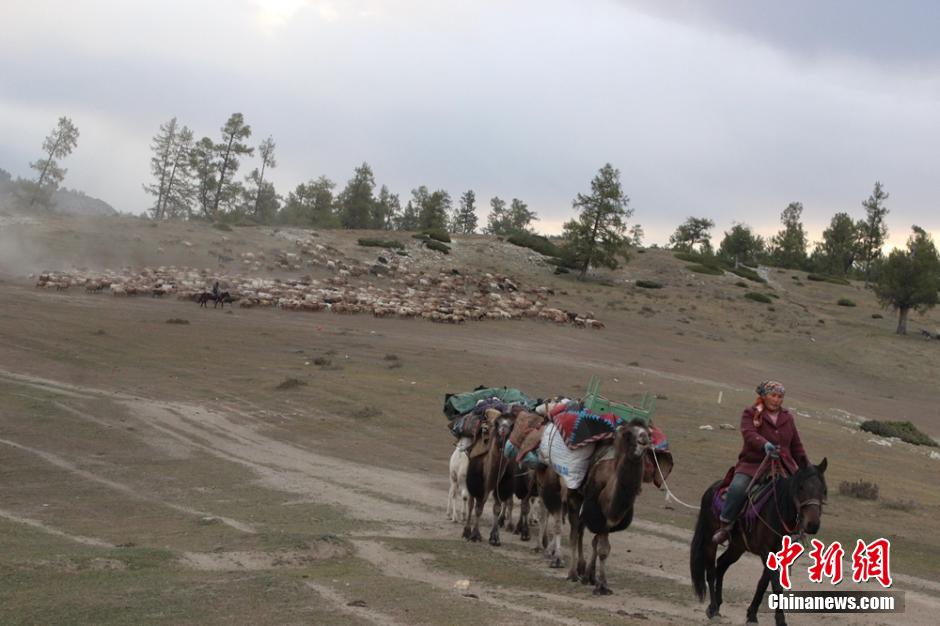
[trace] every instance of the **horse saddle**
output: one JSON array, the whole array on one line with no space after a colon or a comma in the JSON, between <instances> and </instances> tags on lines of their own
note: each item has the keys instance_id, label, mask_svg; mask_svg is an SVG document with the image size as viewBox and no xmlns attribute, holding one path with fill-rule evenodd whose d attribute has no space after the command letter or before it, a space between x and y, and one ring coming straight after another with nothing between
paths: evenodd
<instances>
[{"instance_id":1,"label":"horse saddle","mask_svg":"<svg viewBox=\"0 0 940 626\"><path fill-rule=\"evenodd\" d=\"M745 501L745 505L741 507L739 514L748 510L752 504L761 504L764 497L772 486L772 478L770 474L765 473L762 477L750 483ZM735 468L731 467L728 471L718 487L716 499L721 503L725 500L727 492L735 473Z\"/></svg>"}]
</instances>

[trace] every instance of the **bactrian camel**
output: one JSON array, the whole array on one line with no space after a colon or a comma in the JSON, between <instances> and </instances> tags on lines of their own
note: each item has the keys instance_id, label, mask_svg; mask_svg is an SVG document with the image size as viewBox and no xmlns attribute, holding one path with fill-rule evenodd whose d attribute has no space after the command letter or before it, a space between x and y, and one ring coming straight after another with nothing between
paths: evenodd
<instances>
[{"instance_id":1,"label":"bactrian camel","mask_svg":"<svg viewBox=\"0 0 940 626\"><path fill-rule=\"evenodd\" d=\"M480 541L479 520L488 497L492 493L494 497L493 514L493 525L489 539L490 545L500 546L499 521L504 503L511 501L513 494L513 464L504 455L503 448L515 421L512 415L498 415L498 411L494 411L497 415L489 414L483 426L483 436L488 437L488 448L486 454L471 458L467 472L466 484L470 496L467 516L463 536L470 541Z\"/></svg>"},{"instance_id":2,"label":"bactrian camel","mask_svg":"<svg viewBox=\"0 0 940 626\"><path fill-rule=\"evenodd\" d=\"M570 490L550 467L538 472L540 493L545 506L557 519L562 507L566 508L570 527L570 545L571 555L568 579L596 585L593 593L603 595L610 594L606 576L606 560L610 553L609 533L627 529L633 518L635 498L641 489L644 477L644 460L651 443L650 431L642 420L635 420L618 426L613 443L598 450L600 457L595 460L582 485L576 490ZM586 563L583 553L583 536L585 527L594 534L590 564ZM561 566L557 534L552 566ZM556 521L556 533L560 531L560 523Z\"/></svg>"}]
</instances>

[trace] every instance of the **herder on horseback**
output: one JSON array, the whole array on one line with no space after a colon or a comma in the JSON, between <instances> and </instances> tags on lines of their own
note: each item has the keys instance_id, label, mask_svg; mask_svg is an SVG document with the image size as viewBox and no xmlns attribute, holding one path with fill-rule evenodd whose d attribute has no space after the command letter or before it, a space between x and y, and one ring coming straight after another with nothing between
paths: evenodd
<instances>
[{"instance_id":1,"label":"herder on horseback","mask_svg":"<svg viewBox=\"0 0 940 626\"><path fill-rule=\"evenodd\" d=\"M791 475L799 468L806 468L810 463L799 436L793 416L782 406L785 393L785 387L780 382L768 380L761 383L756 389L758 396L754 404L743 411L740 428L743 439L743 447L734 470L734 477L728 489L720 517L721 526L712 538L714 543L721 544L728 539L733 522L744 504L747 489L752 481L756 482L771 466L765 459L777 460Z\"/></svg>"}]
</instances>

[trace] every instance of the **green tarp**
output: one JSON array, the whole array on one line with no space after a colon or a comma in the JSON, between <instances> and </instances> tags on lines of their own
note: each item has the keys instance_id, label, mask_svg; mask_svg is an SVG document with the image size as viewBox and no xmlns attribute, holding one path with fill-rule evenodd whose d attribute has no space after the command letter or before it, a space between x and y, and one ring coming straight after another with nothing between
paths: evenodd
<instances>
[{"instance_id":1,"label":"green tarp","mask_svg":"<svg viewBox=\"0 0 940 626\"><path fill-rule=\"evenodd\" d=\"M445 394L443 411L449 420L471 411L478 401L495 397L507 404L516 404L525 406L529 410L533 410L537 404L537 400L530 398L517 389L506 387L498 388L483 388L469 392L453 394Z\"/></svg>"}]
</instances>

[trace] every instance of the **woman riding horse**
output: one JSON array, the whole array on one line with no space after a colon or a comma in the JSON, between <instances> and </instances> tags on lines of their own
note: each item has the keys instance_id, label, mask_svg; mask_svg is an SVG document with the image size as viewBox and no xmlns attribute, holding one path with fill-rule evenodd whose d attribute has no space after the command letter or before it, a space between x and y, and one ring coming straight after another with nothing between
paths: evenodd
<instances>
[{"instance_id":1,"label":"woman riding horse","mask_svg":"<svg viewBox=\"0 0 940 626\"><path fill-rule=\"evenodd\" d=\"M799 468L806 468L810 463L799 436L793 416L782 406L786 388L781 383L767 380L761 383L757 388L758 397L753 405L745 409L742 415L740 429L744 440L743 447L734 470L734 477L728 489L720 517L721 526L712 539L715 544L722 544L728 539L731 527L745 500L747 488L752 481L761 478L757 474L765 464L765 456L777 460L792 474Z\"/></svg>"}]
</instances>

